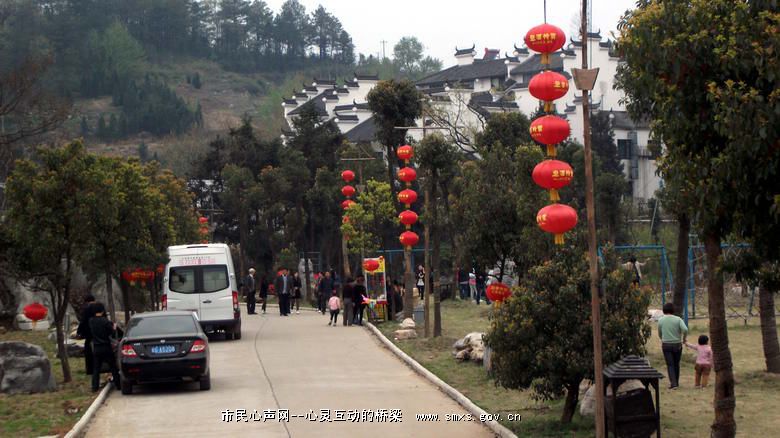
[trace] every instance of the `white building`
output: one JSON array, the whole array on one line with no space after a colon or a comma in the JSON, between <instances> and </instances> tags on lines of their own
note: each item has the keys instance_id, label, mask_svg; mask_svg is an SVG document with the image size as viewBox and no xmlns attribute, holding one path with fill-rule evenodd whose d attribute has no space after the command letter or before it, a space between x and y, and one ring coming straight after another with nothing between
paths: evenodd
<instances>
[{"instance_id":1,"label":"white building","mask_svg":"<svg viewBox=\"0 0 780 438\"><path fill-rule=\"evenodd\" d=\"M480 131L492 113L521 111L529 116L537 110L540 101L530 95L528 84L533 76L541 71L540 56L516 46L512 56L500 56L500 51L485 49L483 57L478 59L475 48L455 50L456 64L417 81L418 89L429 98L428 109L418 124L441 130L463 149L469 151L476 133ZM631 120L620 101L624 95L613 87L615 74L620 60L614 55L612 41L602 41L599 33L589 34L589 66L601 69L591 97L592 111L609 111L621 161L635 200L646 200L653 197L660 184L660 179L656 174L656 162L649 148L649 124ZM316 106L323 120L334 120L350 142L359 143L374 143L375 127L365 99L368 92L377 82L377 77L356 75L353 79L337 87L334 81L317 80L283 103L286 118L289 123L306 103ZM572 40L565 49L551 55L550 69L562 73L571 80L568 94L555 102L556 112L566 118L571 126L572 140L582 143L582 96L577 90L569 73L571 69L581 67L581 42ZM412 130L408 134L417 140L423 135L422 130Z\"/></svg>"}]
</instances>

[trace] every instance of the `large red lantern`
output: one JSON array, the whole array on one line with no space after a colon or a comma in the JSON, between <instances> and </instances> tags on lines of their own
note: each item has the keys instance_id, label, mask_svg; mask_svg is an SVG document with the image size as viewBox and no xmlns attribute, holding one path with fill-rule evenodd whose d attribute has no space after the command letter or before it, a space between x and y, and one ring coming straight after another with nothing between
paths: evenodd
<instances>
[{"instance_id":1,"label":"large red lantern","mask_svg":"<svg viewBox=\"0 0 780 438\"><path fill-rule=\"evenodd\" d=\"M548 112L552 110L551 102L557 99L564 97L569 91L569 83L566 77L559 73L551 71L545 71L534 76L529 83L529 91L531 95L545 102L545 111Z\"/></svg>"},{"instance_id":2,"label":"large red lantern","mask_svg":"<svg viewBox=\"0 0 780 438\"><path fill-rule=\"evenodd\" d=\"M541 209L537 215L537 223L540 228L545 231L555 235L555 243L561 246L564 242L564 233L575 227L578 221L576 210L566 205L560 204L552 204Z\"/></svg>"},{"instance_id":3,"label":"large red lantern","mask_svg":"<svg viewBox=\"0 0 780 438\"><path fill-rule=\"evenodd\" d=\"M559 117L551 115L545 115L534 120L530 126L530 133L533 139L548 146L547 151L548 155L552 157L556 156L554 145L560 143L570 136L570 127L567 121Z\"/></svg>"},{"instance_id":4,"label":"large red lantern","mask_svg":"<svg viewBox=\"0 0 780 438\"><path fill-rule=\"evenodd\" d=\"M414 155L413 149L412 147L408 145L403 145L405 146L400 146L397 150L396 155L397 153L398 158L408 163L413 157Z\"/></svg>"},{"instance_id":5,"label":"large red lantern","mask_svg":"<svg viewBox=\"0 0 780 438\"><path fill-rule=\"evenodd\" d=\"M409 167L404 167L398 171L398 179L406 183L410 183L416 180L417 176L416 172L413 168Z\"/></svg>"},{"instance_id":6,"label":"large red lantern","mask_svg":"<svg viewBox=\"0 0 780 438\"><path fill-rule=\"evenodd\" d=\"M365 259L363 262L363 268L368 272L373 272L377 270L379 268L380 264L378 260L376 259Z\"/></svg>"},{"instance_id":7,"label":"large red lantern","mask_svg":"<svg viewBox=\"0 0 780 438\"><path fill-rule=\"evenodd\" d=\"M408 209L410 205L416 202L418 197L417 193L413 190L409 189L406 189L398 193L397 198L400 203L405 204Z\"/></svg>"},{"instance_id":8,"label":"large red lantern","mask_svg":"<svg viewBox=\"0 0 780 438\"><path fill-rule=\"evenodd\" d=\"M511 296L511 289L505 284L497 282L488 286L486 290L486 294L489 300L497 303L501 303L506 299Z\"/></svg>"},{"instance_id":9,"label":"large red lantern","mask_svg":"<svg viewBox=\"0 0 780 438\"><path fill-rule=\"evenodd\" d=\"M342 209L347 210L351 205L355 204L355 202L351 200L348 199L344 201L341 203Z\"/></svg>"},{"instance_id":10,"label":"large red lantern","mask_svg":"<svg viewBox=\"0 0 780 438\"><path fill-rule=\"evenodd\" d=\"M201 216L200 218L199 216L198 222L201 224L206 224L208 221L209 220L205 217Z\"/></svg>"},{"instance_id":11,"label":"large red lantern","mask_svg":"<svg viewBox=\"0 0 780 438\"><path fill-rule=\"evenodd\" d=\"M572 168L568 163L557 160L545 160L538 164L533 170L532 177L536 184L545 189L550 190L550 197L551 201L560 201L558 190L570 184L573 177L573 172Z\"/></svg>"},{"instance_id":12,"label":"large red lantern","mask_svg":"<svg viewBox=\"0 0 780 438\"><path fill-rule=\"evenodd\" d=\"M344 170L341 174L342 179L347 183L352 182L350 181L354 180L355 176L354 172L350 170Z\"/></svg>"},{"instance_id":13,"label":"large red lantern","mask_svg":"<svg viewBox=\"0 0 780 438\"><path fill-rule=\"evenodd\" d=\"M399 239L402 245L408 249L416 245L419 241L419 236L415 233L411 231L406 231L401 234Z\"/></svg>"},{"instance_id":14,"label":"large red lantern","mask_svg":"<svg viewBox=\"0 0 780 438\"><path fill-rule=\"evenodd\" d=\"M343 224L347 224L350 223L350 219L348 215L344 215L342 221Z\"/></svg>"},{"instance_id":15,"label":"large red lantern","mask_svg":"<svg viewBox=\"0 0 780 438\"><path fill-rule=\"evenodd\" d=\"M534 51L542 54L542 64L549 64L549 54L553 53L562 48L566 41L565 33L559 27L546 23L530 28L525 36L524 41L528 48Z\"/></svg>"},{"instance_id":16,"label":"large red lantern","mask_svg":"<svg viewBox=\"0 0 780 438\"><path fill-rule=\"evenodd\" d=\"M413 211L409 210L405 210L399 214L399 221L409 229L414 224L418 221L418 215Z\"/></svg>"},{"instance_id":17,"label":"large red lantern","mask_svg":"<svg viewBox=\"0 0 780 438\"><path fill-rule=\"evenodd\" d=\"M25 317L31 320L34 324L38 321L42 320L47 317L48 312L48 308L39 303L35 302L30 304L23 307L23 313Z\"/></svg>"},{"instance_id":18,"label":"large red lantern","mask_svg":"<svg viewBox=\"0 0 780 438\"><path fill-rule=\"evenodd\" d=\"M356 191L354 187L350 185L346 185L342 187L341 191L344 196L348 198L352 197L355 193L355 191Z\"/></svg>"}]
</instances>

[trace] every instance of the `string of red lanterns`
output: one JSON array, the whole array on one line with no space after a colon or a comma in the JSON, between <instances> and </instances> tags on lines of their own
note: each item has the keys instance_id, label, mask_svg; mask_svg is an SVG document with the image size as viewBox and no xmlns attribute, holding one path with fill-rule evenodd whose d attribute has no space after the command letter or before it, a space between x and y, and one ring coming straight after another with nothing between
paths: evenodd
<instances>
[{"instance_id":1,"label":"string of red lanterns","mask_svg":"<svg viewBox=\"0 0 780 438\"><path fill-rule=\"evenodd\" d=\"M349 216L345 212L356 202L349 198L355 195L356 191L355 187L349 184L351 182L355 179L355 173L351 170L345 170L341 172L341 176L346 185L342 187L341 192L347 199L342 202L341 206L345 213L343 217L341 222L345 224L350 222ZM348 240L350 238L347 236L343 237Z\"/></svg>"},{"instance_id":2,"label":"string of red lanterns","mask_svg":"<svg viewBox=\"0 0 780 438\"><path fill-rule=\"evenodd\" d=\"M399 222L404 225L406 230L399 236L399 240L405 249L409 250L419 242L419 236L410 229L418 220L418 215L410 209L412 204L417 201L417 193L410 188L412 182L416 180L417 174L415 170L409 165L411 160L414 156L413 148L409 145L403 145L398 148L396 152L398 158L404 161L405 166L398 171L397 176L399 180L405 183L407 188L397 195L398 202L405 205L406 209L399 214Z\"/></svg>"},{"instance_id":3,"label":"string of red lanterns","mask_svg":"<svg viewBox=\"0 0 780 438\"><path fill-rule=\"evenodd\" d=\"M201 244L208 244L209 242L208 236L209 236L208 218L204 216L198 217L199 226L200 224L199 232L201 236Z\"/></svg>"},{"instance_id":4,"label":"string of red lanterns","mask_svg":"<svg viewBox=\"0 0 780 438\"><path fill-rule=\"evenodd\" d=\"M569 90L568 79L561 74L549 70L550 55L563 47L565 40L565 33L556 26L545 23L529 30L524 39L528 48L541 54L541 64L545 70L533 77L529 83L529 92L544 103L544 115L533 120L530 126L530 134L534 140L546 146L548 159L541 162L534 168L532 176L535 183L550 192L550 200L554 203L541 209L537 214L537 224L542 230L554 234L555 243L561 246L564 242L564 233L572 229L577 223L577 212L569 206L557 203L560 199L558 191L570 184L573 177L572 167L567 163L554 159L557 155L556 146L570 136L571 129L568 121L554 114L552 102L566 95Z\"/></svg>"}]
</instances>

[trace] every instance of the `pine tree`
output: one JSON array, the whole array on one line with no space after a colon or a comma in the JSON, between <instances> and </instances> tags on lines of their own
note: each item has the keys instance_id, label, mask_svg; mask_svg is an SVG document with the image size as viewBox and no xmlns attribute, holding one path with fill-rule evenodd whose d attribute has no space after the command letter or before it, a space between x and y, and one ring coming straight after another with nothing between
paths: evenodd
<instances>
[{"instance_id":1,"label":"pine tree","mask_svg":"<svg viewBox=\"0 0 780 438\"><path fill-rule=\"evenodd\" d=\"M115 139L119 137L118 122L116 115L112 113L110 116L107 134L109 138L114 139Z\"/></svg>"},{"instance_id":2,"label":"pine tree","mask_svg":"<svg viewBox=\"0 0 780 438\"><path fill-rule=\"evenodd\" d=\"M100 140L105 140L107 136L106 124L105 119L103 114L101 114L99 120L98 118L97 134L98 138L102 139Z\"/></svg>"},{"instance_id":3,"label":"pine tree","mask_svg":"<svg viewBox=\"0 0 780 438\"><path fill-rule=\"evenodd\" d=\"M202 85L199 73L197 72L193 75L192 80L192 84L194 88L199 89L203 86Z\"/></svg>"},{"instance_id":4,"label":"pine tree","mask_svg":"<svg viewBox=\"0 0 780 438\"><path fill-rule=\"evenodd\" d=\"M89 127L87 121L86 116L82 116L81 120L81 124L80 128L82 137L86 137L89 133Z\"/></svg>"},{"instance_id":5,"label":"pine tree","mask_svg":"<svg viewBox=\"0 0 780 438\"><path fill-rule=\"evenodd\" d=\"M145 142L141 142L139 145L137 150L139 158L142 163L149 161L149 152L148 147Z\"/></svg>"}]
</instances>

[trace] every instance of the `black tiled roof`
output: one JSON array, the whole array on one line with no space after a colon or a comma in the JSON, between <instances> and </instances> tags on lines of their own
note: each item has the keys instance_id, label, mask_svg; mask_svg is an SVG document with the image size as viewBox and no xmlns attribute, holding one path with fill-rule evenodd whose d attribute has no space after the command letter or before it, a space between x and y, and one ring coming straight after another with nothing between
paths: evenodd
<instances>
[{"instance_id":1,"label":"black tiled roof","mask_svg":"<svg viewBox=\"0 0 780 438\"><path fill-rule=\"evenodd\" d=\"M285 104L296 105L298 104L297 100L293 99L284 99L283 102Z\"/></svg>"},{"instance_id":2,"label":"black tiled roof","mask_svg":"<svg viewBox=\"0 0 780 438\"><path fill-rule=\"evenodd\" d=\"M526 47L518 48L517 45L514 45L515 53L519 54L520 55L527 55L530 53L528 48Z\"/></svg>"},{"instance_id":3,"label":"black tiled roof","mask_svg":"<svg viewBox=\"0 0 780 438\"><path fill-rule=\"evenodd\" d=\"M334 111L352 111L356 109L359 110L369 110L369 108L368 103L354 103L354 102L351 104L339 105L334 108Z\"/></svg>"},{"instance_id":4,"label":"black tiled roof","mask_svg":"<svg viewBox=\"0 0 780 438\"><path fill-rule=\"evenodd\" d=\"M661 379L665 376L649 365L648 359L633 355L629 355L618 361L606 367L603 372L605 377L613 379Z\"/></svg>"},{"instance_id":5,"label":"black tiled roof","mask_svg":"<svg viewBox=\"0 0 780 438\"><path fill-rule=\"evenodd\" d=\"M337 94L333 93L325 93L323 96L324 99L329 100L339 100L339 98Z\"/></svg>"},{"instance_id":6,"label":"black tiled roof","mask_svg":"<svg viewBox=\"0 0 780 438\"><path fill-rule=\"evenodd\" d=\"M475 53L475 44L471 47L473 48L463 49L458 49L456 45L455 51L455 55L453 56L458 56L470 54Z\"/></svg>"},{"instance_id":7,"label":"black tiled roof","mask_svg":"<svg viewBox=\"0 0 780 438\"><path fill-rule=\"evenodd\" d=\"M324 117L329 116L325 108L325 104L322 100L322 96L323 98L325 94L324 92L303 104L291 111L288 115L292 116L300 114L304 109L313 105L316 109L319 116Z\"/></svg>"},{"instance_id":8,"label":"black tiled roof","mask_svg":"<svg viewBox=\"0 0 780 438\"><path fill-rule=\"evenodd\" d=\"M336 83L336 81L331 79L322 79L314 78L313 81L315 83L318 85L335 85Z\"/></svg>"},{"instance_id":9,"label":"black tiled roof","mask_svg":"<svg viewBox=\"0 0 780 438\"><path fill-rule=\"evenodd\" d=\"M355 122L359 121L359 119L356 115L344 114L337 114L336 117L342 122L350 122L354 121Z\"/></svg>"},{"instance_id":10,"label":"black tiled roof","mask_svg":"<svg viewBox=\"0 0 780 438\"><path fill-rule=\"evenodd\" d=\"M560 55L561 52L556 52L550 55L550 65L547 67L543 67L541 63L541 54L535 54L523 62L523 63L511 70L511 75L516 75L539 72L547 68L553 71L563 72L563 61Z\"/></svg>"},{"instance_id":11,"label":"black tiled roof","mask_svg":"<svg viewBox=\"0 0 780 438\"><path fill-rule=\"evenodd\" d=\"M349 92L350 91L346 88L340 87L336 88L335 87L336 92L342 94L348 94Z\"/></svg>"},{"instance_id":12,"label":"black tiled roof","mask_svg":"<svg viewBox=\"0 0 780 438\"><path fill-rule=\"evenodd\" d=\"M295 93L295 97L298 98L308 99L309 95L306 93Z\"/></svg>"},{"instance_id":13,"label":"black tiled roof","mask_svg":"<svg viewBox=\"0 0 780 438\"><path fill-rule=\"evenodd\" d=\"M501 99L495 102L493 96L488 92L478 92L472 94L469 104L473 106L479 106L485 108L494 108L517 109L518 107L517 103L513 101L509 101Z\"/></svg>"},{"instance_id":14,"label":"black tiled roof","mask_svg":"<svg viewBox=\"0 0 780 438\"><path fill-rule=\"evenodd\" d=\"M371 117L360 123L346 133L345 136L346 140L355 143L372 143L376 138L377 128L373 117Z\"/></svg>"},{"instance_id":15,"label":"black tiled roof","mask_svg":"<svg viewBox=\"0 0 780 438\"><path fill-rule=\"evenodd\" d=\"M355 88L359 87L359 83L357 81L347 80L345 82L345 86L353 88Z\"/></svg>"},{"instance_id":16,"label":"black tiled roof","mask_svg":"<svg viewBox=\"0 0 780 438\"><path fill-rule=\"evenodd\" d=\"M378 81L379 79L378 75L374 74L361 74L355 73L355 79L357 80Z\"/></svg>"},{"instance_id":17,"label":"black tiled roof","mask_svg":"<svg viewBox=\"0 0 780 438\"><path fill-rule=\"evenodd\" d=\"M456 65L430 75L418 81L416 85L439 86L445 82L452 83L463 81L472 81L478 78L505 78L507 73L507 69L504 58L490 60L475 59L472 64L466 65Z\"/></svg>"},{"instance_id":18,"label":"black tiled roof","mask_svg":"<svg viewBox=\"0 0 780 438\"><path fill-rule=\"evenodd\" d=\"M650 126L649 121L647 120L634 121L629 115L626 111L610 111L610 114L614 116L612 120L613 127L620 129L630 130L643 129L648 129Z\"/></svg>"},{"instance_id":19,"label":"black tiled roof","mask_svg":"<svg viewBox=\"0 0 780 438\"><path fill-rule=\"evenodd\" d=\"M304 85L304 90L307 92L316 92L318 91L317 87L313 86L310 86Z\"/></svg>"},{"instance_id":20,"label":"black tiled roof","mask_svg":"<svg viewBox=\"0 0 780 438\"><path fill-rule=\"evenodd\" d=\"M430 95L431 94L441 93L446 91L444 86L439 86L437 87L431 87L420 90L422 93Z\"/></svg>"}]
</instances>

